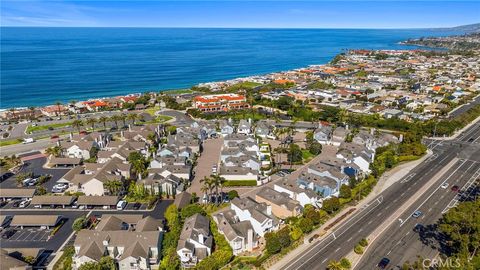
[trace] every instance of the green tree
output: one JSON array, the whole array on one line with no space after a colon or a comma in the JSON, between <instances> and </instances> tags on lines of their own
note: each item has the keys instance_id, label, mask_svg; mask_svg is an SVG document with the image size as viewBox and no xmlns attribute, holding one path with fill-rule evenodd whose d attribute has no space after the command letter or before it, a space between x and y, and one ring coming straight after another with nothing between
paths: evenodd
<instances>
[{"instance_id":1,"label":"green tree","mask_svg":"<svg viewBox=\"0 0 480 270\"><path fill-rule=\"evenodd\" d=\"M344 269L346 270L351 269L352 266L350 261L346 258L342 258L340 261L340 263L343 268Z\"/></svg>"},{"instance_id":2,"label":"green tree","mask_svg":"<svg viewBox=\"0 0 480 270\"><path fill-rule=\"evenodd\" d=\"M76 119L78 120L74 120L72 123L72 126L78 130L78 132L79 134L81 130L81 126L82 128L84 124L83 121Z\"/></svg>"},{"instance_id":3,"label":"green tree","mask_svg":"<svg viewBox=\"0 0 480 270\"><path fill-rule=\"evenodd\" d=\"M85 215L74 220L73 224L72 225L72 229L77 232L85 228L86 223L86 219Z\"/></svg>"},{"instance_id":4,"label":"green tree","mask_svg":"<svg viewBox=\"0 0 480 270\"><path fill-rule=\"evenodd\" d=\"M111 195L118 195L120 191L121 191L123 187L123 183L121 181L115 180L109 180L104 183L104 187L108 190Z\"/></svg>"},{"instance_id":5,"label":"green tree","mask_svg":"<svg viewBox=\"0 0 480 270\"><path fill-rule=\"evenodd\" d=\"M322 151L322 144L316 141L312 141L308 146L308 149L311 154L315 155L319 155Z\"/></svg>"},{"instance_id":6,"label":"green tree","mask_svg":"<svg viewBox=\"0 0 480 270\"><path fill-rule=\"evenodd\" d=\"M321 221L321 217L319 212L311 205L306 205L304 209L304 211L303 216L308 219L309 219L316 225L320 223Z\"/></svg>"},{"instance_id":7,"label":"green tree","mask_svg":"<svg viewBox=\"0 0 480 270\"><path fill-rule=\"evenodd\" d=\"M307 218L302 217L298 219L297 226L301 229L303 233L308 233L312 231L314 225L312 220L311 220Z\"/></svg>"},{"instance_id":8,"label":"green tree","mask_svg":"<svg viewBox=\"0 0 480 270\"><path fill-rule=\"evenodd\" d=\"M237 191L235 190L230 190L228 193L228 198L230 201L234 199L234 198L238 198L239 196Z\"/></svg>"},{"instance_id":9,"label":"green tree","mask_svg":"<svg viewBox=\"0 0 480 270\"><path fill-rule=\"evenodd\" d=\"M23 259L25 262L31 265L35 263L36 262L36 258L32 256L25 256Z\"/></svg>"},{"instance_id":10,"label":"green tree","mask_svg":"<svg viewBox=\"0 0 480 270\"><path fill-rule=\"evenodd\" d=\"M206 213L205 211L200 205L196 204L190 204L181 209L180 215L181 215L182 220L184 220L189 217L194 215L195 214L200 213L198 214L206 215Z\"/></svg>"},{"instance_id":11,"label":"green tree","mask_svg":"<svg viewBox=\"0 0 480 270\"><path fill-rule=\"evenodd\" d=\"M85 122L86 124L91 126L92 130L95 131L95 124L97 123L97 119L96 119L92 117L90 118L88 118Z\"/></svg>"},{"instance_id":12,"label":"green tree","mask_svg":"<svg viewBox=\"0 0 480 270\"><path fill-rule=\"evenodd\" d=\"M140 179L142 179L142 177L146 176L147 171L148 163L144 156L141 153L137 152L131 152L128 157L127 159L130 164L131 164L133 169Z\"/></svg>"},{"instance_id":13,"label":"green tree","mask_svg":"<svg viewBox=\"0 0 480 270\"><path fill-rule=\"evenodd\" d=\"M265 234L266 245L266 249L269 254L275 254L281 251L282 245L278 236L273 232L269 232Z\"/></svg>"},{"instance_id":14,"label":"green tree","mask_svg":"<svg viewBox=\"0 0 480 270\"><path fill-rule=\"evenodd\" d=\"M341 205L339 199L335 197L331 197L333 198L325 199L323 202L322 209L326 211L327 213L331 214L339 209Z\"/></svg>"},{"instance_id":15,"label":"green tree","mask_svg":"<svg viewBox=\"0 0 480 270\"><path fill-rule=\"evenodd\" d=\"M98 121L103 124L104 130L106 130L106 124L109 120L109 118L105 116L100 116L102 117L99 117Z\"/></svg>"},{"instance_id":16,"label":"green tree","mask_svg":"<svg viewBox=\"0 0 480 270\"><path fill-rule=\"evenodd\" d=\"M343 198L348 199L346 198L351 198L352 194L351 188L347 185L343 184L340 188L339 194L340 198Z\"/></svg>"},{"instance_id":17,"label":"green tree","mask_svg":"<svg viewBox=\"0 0 480 270\"><path fill-rule=\"evenodd\" d=\"M340 262L334 260L330 260L332 261L329 261L327 268L329 270L344 270L344 269Z\"/></svg>"},{"instance_id":18,"label":"green tree","mask_svg":"<svg viewBox=\"0 0 480 270\"><path fill-rule=\"evenodd\" d=\"M288 149L287 158L288 162L292 163L290 164L301 162L302 160L302 152L300 148L297 144L291 144Z\"/></svg>"},{"instance_id":19,"label":"green tree","mask_svg":"<svg viewBox=\"0 0 480 270\"><path fill-rule=\"evenodd\" d=\"M303 234L302 230L296 226L294 226L291 231L290 234L291 238L295 241L299 239L300 239L300 238Z\"/></svg>"},{"instance_id":20,"label":"green tree","mask_svg":"<svg viewBox=\"0 0 480 270\"><path fill-rule=\"evenodd\" d=\"M283 249L284 248L289 247L291 243L290 230L289 226L286 226L276 232L276 234L280 243Z\"/></svg>"},{"instance_id":21,"label":"green tree","mask_svg":"<svg viewBox=\"0 0 480 270\"><path fill-rule=\"evenodd\" d=\"M50 147L46 149L45 148L45 153L50 156L59 157L62 153L62 148L59 146L53 146L55 147Z\"/></svg>"}]
</instances>

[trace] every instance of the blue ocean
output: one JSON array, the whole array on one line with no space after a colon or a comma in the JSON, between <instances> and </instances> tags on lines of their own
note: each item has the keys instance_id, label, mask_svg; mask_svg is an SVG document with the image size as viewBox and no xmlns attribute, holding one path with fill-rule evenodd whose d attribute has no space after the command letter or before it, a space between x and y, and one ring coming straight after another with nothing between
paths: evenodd
<instances>
[{"instance_id":1,"label":"blue ocean","mask_svg":"<svg viewBox=\"0 0 480 270\"><path fill-rule=\"evenodd\" d=\"M344 50L357 48L370 49L403 49L410 48L397 43L409 38L450 34L431 30L287 29L244 29L132 28L26 28L1 27L1 85L0 108L49 105L59 101L63 102L149 91L186 88L202 82L216 81L301 67L313 64L322 64L328 62L334 56Z\"/></svg>"}]
</instances>

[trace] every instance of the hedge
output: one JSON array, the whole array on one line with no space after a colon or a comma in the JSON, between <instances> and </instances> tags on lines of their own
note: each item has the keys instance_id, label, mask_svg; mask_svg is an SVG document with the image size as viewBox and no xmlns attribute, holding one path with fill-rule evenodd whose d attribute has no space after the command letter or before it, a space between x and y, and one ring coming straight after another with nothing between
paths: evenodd
<instances>
[{"instance_id":1,"label":"hedge","mask_svg":"<svg viewBox=\"0 0 480 270\"><path fill-rule=\"evenodd\" d=\"M257 186L257 181L255 180L227 180L229 181L225 181L224 186L228 186L226 187L233 186Z\"/></svg>"}]
</instances>

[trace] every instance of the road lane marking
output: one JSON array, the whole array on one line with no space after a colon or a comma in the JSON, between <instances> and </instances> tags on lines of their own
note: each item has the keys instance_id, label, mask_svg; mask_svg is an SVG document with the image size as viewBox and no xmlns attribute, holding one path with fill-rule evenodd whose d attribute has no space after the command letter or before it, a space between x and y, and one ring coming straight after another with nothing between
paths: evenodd
<instances>
[{"instance_id":1,"label":"road lane marking","mask_svg":"<svg viewBox=\"0 0 480 270\"><path fill-rule=\"evenodd\" d=\"M346 241L349 242L352 240L352 237L351 237Z\"/></svg>"},{"instance_id":2,"label":"road lane marking","mask_svg":"<svg viewBox=\"0 0 480 270\"><path fill-rule=\"evenodd\" d=\"M325 261L329 258L327 258L323 260L322 263L322 264L326 262Z\"/></svg>"},{"instance_id":3,"label":"road lane marking","mask_svg":"<svg viewBox=\"0 0 480 270\"><path fill-rule=\"evenodd\" d=\"M340 249L340 247L336 249L334 253L337 253Z\"/></svg>"},{"instance_id":4,"label":"road lane marking","mask_svg":"<svg viewBox=\"0 0 480 270\"><path fill-rule=\"evenodd\" d=\"M418 210L422 206L440 189L440 186L438 186L435 189L414 211L414 212ZM466 162L465 159L444 181L445 182L453 176ZM411 218L412 214L411 214L400 224L400 228L404 224ZM473 164L469 166L466 171L468 171L468 170Z\"/></svg>"}]
</instances>

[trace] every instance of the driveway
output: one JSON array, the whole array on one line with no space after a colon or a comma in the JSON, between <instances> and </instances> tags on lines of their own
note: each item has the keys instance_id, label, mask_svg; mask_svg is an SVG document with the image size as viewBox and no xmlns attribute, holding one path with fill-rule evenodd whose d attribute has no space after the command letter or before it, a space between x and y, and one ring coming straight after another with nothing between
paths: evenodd
<instances>
[{"instance_id":1,"label":"driveway","mask_svg":"<svg viewBox=\"0 0 480 270\"><path fill-rule=\"evenodd\" d=\"M223 137L212 139L207 139L203 144L203 151L201 155L197 160L197 165L194 169L194 177L190 187L186 190L191 193L195 192L198 196L203 195L201 189L202 183L199 181L206 176L210 176L212 173L212 166L219 163L220 158L220 154L221 148L223 144Z\"/></svg>"}]
</instances>

